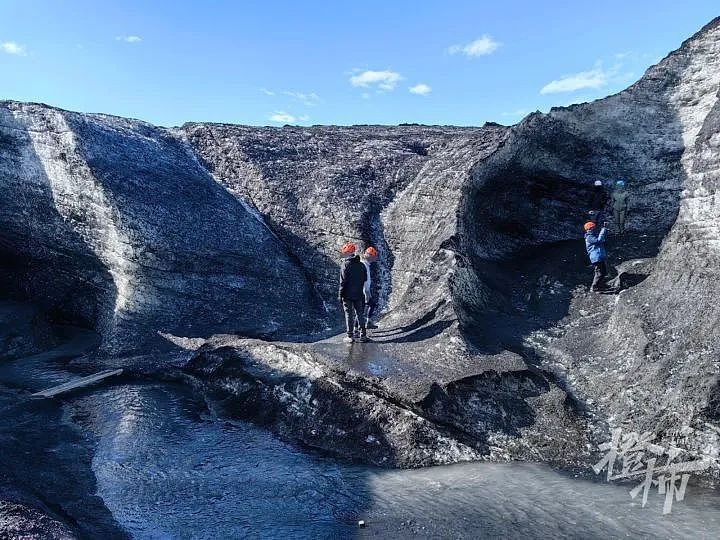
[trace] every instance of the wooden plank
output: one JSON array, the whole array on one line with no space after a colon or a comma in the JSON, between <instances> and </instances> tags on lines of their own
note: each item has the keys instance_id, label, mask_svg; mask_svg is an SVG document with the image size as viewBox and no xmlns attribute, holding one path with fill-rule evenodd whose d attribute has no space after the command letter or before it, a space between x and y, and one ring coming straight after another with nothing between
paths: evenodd
<instances>
[{"instance_id":1,"label":"wooden plank","mask_svg":"<svg viewBox=\"0 0 720 540\"><path fill-rule=\"evenodd\" d=\"M107 370L91 375L41 391L31 395L34 397L53 397L72 390L84 387L112 376L118 375L122 373L123 369L117 369L115 370Z\"/></svg>"}]
</instances>

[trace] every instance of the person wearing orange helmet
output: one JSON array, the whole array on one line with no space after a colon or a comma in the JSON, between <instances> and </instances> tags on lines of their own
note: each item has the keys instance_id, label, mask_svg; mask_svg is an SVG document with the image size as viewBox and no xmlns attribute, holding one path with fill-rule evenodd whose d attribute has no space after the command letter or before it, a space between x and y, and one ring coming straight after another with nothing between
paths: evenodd
<instances>
[{"instance_id":1,"label":"person wearing orange helmet","mask_svg":"<svg viewBox=\"0 0 720 540\"><path fill-rule=\"evenodd\" d=\"M356 246L350 242L343 245L341 249L342 262L340 272L340 283L338 295L344 310L347 334L343 341L353 343L355 322L357 318L359 329L359 341L367 341L367 335L365 315L365 306L364 289L369 273L356 252Z\"/></svg>"},{"instance_id":2,"label":"person wearing orange helmet","mask_svg":"<svg viewBox=\"0 0 720 540\"><path fill-rule=\"evenodd\" d=\"M599 232L597 224L593 221L589 221L584 224L586 250L594 270L594 275L592 284L590 288L590 292L596 292L602 288L605 288L604 280L608 273L607 262L607 255L605 247L605 241L607 233L606 224L605 222Z\"/></svg>"},{"instance_id":3,"label":"person wearing orange helmet","mask_svg":"<svg viewBox=\"0 0 720 540\"><path fill-rule=\"evenodd\" d=\"M372 315L376 304L372 290L372 283L371 264L377 260L378 256L378 252L376 248L371 245L364 250L361 260L365 267L367 272L367 279L363 288L365 304L365 316L367 328L372 329L377 327L371 320ZM356 321L355 328L356 335L359 332L359 327Z\"/></svg>"}]
</instances>

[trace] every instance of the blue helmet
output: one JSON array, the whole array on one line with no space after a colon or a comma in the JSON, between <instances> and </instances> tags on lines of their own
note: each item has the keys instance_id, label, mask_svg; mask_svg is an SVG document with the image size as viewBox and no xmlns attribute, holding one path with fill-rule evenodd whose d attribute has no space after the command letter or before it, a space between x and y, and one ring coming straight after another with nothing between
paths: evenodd
<instances>
[{"instance_id":1,"label":"blue helmet","mask_svg":"<svg viewBox=\"0 0 720 540\"><path fill-rule=\"evenodd\" d=\"M617 180L616 181L616 185L619 186L625 186L625 181L621 179Z\"/></svg>"}]
</instances>

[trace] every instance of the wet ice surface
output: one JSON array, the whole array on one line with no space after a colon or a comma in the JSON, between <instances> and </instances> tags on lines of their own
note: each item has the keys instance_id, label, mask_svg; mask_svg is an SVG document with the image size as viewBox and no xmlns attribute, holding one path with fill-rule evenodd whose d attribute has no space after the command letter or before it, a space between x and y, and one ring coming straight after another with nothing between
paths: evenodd
<instances>
[{"instance_id":1,"label":"wet ice surface","mask_svg":"<svg viewBox=\"0 0 720 540\"><path fill-rule=\"evenodd\" d=\"M656 494L644 510L628 495L629 488L579 479L536 464L469 464L414 470L383 470L351 465L306 453L279 441L261 428L250 425L220 421L202 412L202 405L180 388L156 385L116 386L80 397L67 405L67 416L99 438L93 465L100 495L121 525L137 538L202 538L261 537L265 538L410 537L468 538L488 535L501 537L610 538L720 538L720 497L714 492L690 486L684 502L676 502L671 515L662 517L662 500ZM356 526L359 518L368 524L363 530Z\"/></svg>"}]
</instances>

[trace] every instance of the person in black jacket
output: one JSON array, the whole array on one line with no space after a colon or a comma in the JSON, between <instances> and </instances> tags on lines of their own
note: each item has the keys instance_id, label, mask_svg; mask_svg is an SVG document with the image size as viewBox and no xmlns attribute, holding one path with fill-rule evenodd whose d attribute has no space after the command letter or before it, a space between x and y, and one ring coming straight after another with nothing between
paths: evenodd
<instances>
[{"instance_id":1,"label":"person in black jacket","mask_svg":"<svg viewBox=\"0 0 720 540\"><path fill-rule=\"evenodd\" d=\"M604 220L604 212L608 200L608 196L601 180L594 181L593 189L590 195L588 217L590 221L597 224Z\"/></svg>"},{"instance_id":2,"label":"person in black jacket","mask_svg":"<svg viewBox=\"0 0 720 540\"><path fill-rule=\"evenodd\" d=\"M340 276L339 299L342 303L345 315L346 329L347 334L344 341L349 343L353 341L353 332L356 317L360 328L360 341L368 341L365 316L364 293L365 283L368 278L366 267L361 261L357 254L355 244L347 243L341 248L341 253L344 259L341 266Z\"/></svg>"}]
</instances>

